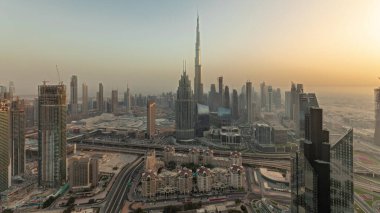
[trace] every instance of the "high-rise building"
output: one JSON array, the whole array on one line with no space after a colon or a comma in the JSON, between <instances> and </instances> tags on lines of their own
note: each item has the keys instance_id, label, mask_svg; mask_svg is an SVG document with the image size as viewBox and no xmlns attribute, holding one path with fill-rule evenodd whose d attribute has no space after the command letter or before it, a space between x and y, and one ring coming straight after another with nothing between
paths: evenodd
<instances>
[{"instance_id":1,"label":"high-rise building","mask_svg":"<svg viewBox=\"0 0 380 213\"><path fill-rule=\"evenodd\" d=\"M291 165L291 212L354 212L353 183L353 132L351 128L335 143L329 143L329 132L323 129L322 109L315 107L311 107L305 118L305 140L301 142L299 151L292 154Z\"/></svg>"},{"instance_id":2,"label":"high-rise building","mask_svg":"<svg viewBox=\"0 0 380 213\"><path fill-rule=\"evenodd\" d=\"M82 86L82 114L84 115L88 115L88 108L89 110L88 104L89 100L88 99L88 87L86 83L83 83Z\"/></svg>"},{"instance_id":3,"label":"high-rise building","mask_svg":"<svg viewBox=\"0 0 380 213\"><path fill-rule=\"evenodd\" d=\"M90 180L89 175L90 167L89 163L90 161L88 157L75 156L71 158L70 159L68 163L68 176L70 187L89 187L90 185Z\"/></svg>"},{"instance_id":4,"label":"high-rise building","mask_svg":"<svg viewBox=\"0 0 380 213\"><path fill-rule=\"evenodd\" d=\"M223 102L224 102L223 106L226 108L230 108L230 98L229 87L227 86L225 86L224 94L224 98Z\"/></svg>"},{"instance_id":5,"label":"high-rise building","mask_svg":"<svg viewBox=\"0 0 380 213\"><path fill-rule=\"evenodd\" d=\"M17 98L16 100L12 101L11 108L11 158L12 176L20 175L24 174L25 168L25 126L26 122L25 120L24 101Z\"/></svg>"},{"instance_id":6,"label":"high-rise building","mask_svg":"<svg viewBox=\"0 0 380 213\"><path fill-rule=\"evenodd\" d=\"M294 112L295 106L297 95L296 87L294 83L292 81L291 86L291 96L290 103L291 101L290 106L291 106L290 109L290 120L293 120L294 122Z\"/></svg>"},{"instance_id":7,"label":"high-rise building","mask_svg":"<svg viewBox=\"0 0 380 213\"><path fill-rule=\"evenodd\" d=\"M260 93L261 107L259 108L263 109L262 108L266 109L267 99L266 95L267 93L267 88L265 84L265 82L262 82L260 85Z\"/></svg>"},{"instance_id":8,"label":"high-rise building","mask_svg":"<svg viewBox=\"0 0 380 213\"><path fill-rule=\"evenodd\" d=\"M241 93L239 95L239 112L241 117L246 115L246 104L247 106L246 101L246 85L244 84L241 89Z\"/></svg>"},{"instance_id":9,"label":"high-rise building","mask_svg":"<svg viewBox=\"0 0 380 213\"><path fill-rule=\"evenodd\" d=\"M218 102L219 98L219 97L216 91L216 87L215 84L211 84L210 90L209 94L208 103L210 110L210 111L215 112L217 111L217 109L219 101Z\"/></svg>"},{"instance_id":10,"label":"high-rise building","mask_svg":"<svg viewBox=\"0 0 380 213\"><path fill-rule=\"evenodd\" d=\"M199 16L197 16L196 38L195 49L195 68L194 87L194 101L197 103L203 103L203 87L201 75L202 75L200 53L200 40L199 21Z\"/></svg>"},{"instance_id":11,"label":"high-rise building","mask_svg":"<svg viewBox=\"0 0 380 213\"><path fill-rule=\"evenodd\" d=\"M246 105L247 115L247 122L251 124L253 123L253 110L252 105L253 107L252 96L252 82L248 81L246 83L246 101L247 107Z\"/></svg>"},{"instance_id":12,"label":"high-rise building","mask_svg":"<svg viewBox=\"0 0 380 213\"><path fill-rule=\"evenodd\" d=\"M221 77L218 77L218 86L219 102L218 107L222 107L223 105L223 76L219 76Z\"/></svg>"},{"instance_id":13,"label":"high-rise building","mask_svg":"<svg viewBox=\"0 0 380 213\"><path fill-rule=\"evenodd\" d=\"M235 89L234 88L232 95L232 117L234 120L238 120L239 118L239 107L238 103L239 103L237 90Z\"/></svg>"},{"instance_id":14,"label":"high-rise building","mask_svg":"<svg viewBox=\"0 0 380 213\"><path fill-rule=\"evenodd\" d=\"M278 89L273 90L273 104L278 110L281 106L281 92L280 88L276 88Z\"/></svg>"},{"instance_id":15,"label":"high-rise building","mask_svg":"<svg viewBox=\"0 0 380 213\"><path fill-rule=\"evenodd\" d=\"M153 100L149 100L147 104L147 136L148 138L152 138L155 133L156 129L156 102Z\"/></svg>"},{"instance_id":16,"label":"high-rise building","mask_svg":"<svg viewBox=\"0 0 380 213\"><path fill-rule=\"evenodd\" d=\"M266 89L267 87L267 91L265 99L266 99L266 105L265 105L267 113L268 112L272 112L273 104L273 91L272 86L267 86Z\"/></svg>"},{"instance_id":17,"label":"high-rise building","mask_svg":"<svg viewBox=\"0 0 380 213\"><path fill-rule=\"evenodd\" d=\"M98 107L98 111L102 113L103 111L104 113L104 100L103 96L104 98L103 94L104 96L103 88L103 84L101 83L99 83L99 90L97 94L97 101Z\"/></svg>"},{"instance_id":18,"label":"high-rise building","mask_svg":"<svg viewBox=\"0 0 380 213\"><path fill-rule=\"evenodd\" d=\"M178 141L186 141L194 139L194 133L195 135L194 128L194 105L193 96L191 88L191 82L186 72L185 67L184 70L179 81L179 85L177 90L176 111L176 137Z\"/></svg>"},{"instance_id":19,"label":"high-rise building","mask_svg":"<svg viewBox=\"0 0 380 213\"><path fill-rule=\"evenodd\" d=\"M112 108L111 106L112 110L112 113L116 113L118 109L118 90L112 90L111 98L111 102Z\"/></svg>"},{"instance_id":20,"label":"high-rise building","mask_svg":"<svg viewBox=\"0 0 380 213\"><path fill-rule=\"evenodd\" d=\"M380 147L380 87L374 90L375 100L375 127L374 140L374 144L379 145Z\"/></svg>"},{"instance_id":21,"label":"high-rise building","mask_svg":"<svg viewBox=\"0 0 380 213\"><path fill-rule=\"evenodd\" d=\"M8 100L2 100L0 97L0 192L7 190L11 183L11 177L10 154L10 149L11 133L10 128L11 130L11 120L9 102Z\"/></svg>"},{"instance_id":22,"label":"high-rise building","mask_svg":"<svg viewBox=\"0 0 380 213\"><path fill-rule=\"evenodd\" d=\"M9 84L9 99L12 100L13 100L13 98L15 94L15 86L13 81L10 81Z\"/></svg>"},{"instance_id":23,"label":"high-rise building","mask_svg":"<svg viewBox=\"0 0 380 213\"><path fill-rule=\"evenodd\" d=\"M124 105L126 109L127 112L130 112L131 105L131 101L130 90L127 84L127 89L125 93L124 94Z\"/></svg>"},{"instance_id":24,"label":"high-rise building","mask_svg":"<svg viewBox=\"0 0 380 213\"><path fill-rule=\"evenodd\" d=\"M296 95L296 100L294 110L294 114L295 132L298 137L304 137L305 131L305 115L308 114L310 107L319 107L318 101L315 93L303 93L303 90L297 90Z\"/></svg>"},{"instance_id":25,"label":"high-rise building","mask_svg":"<svg viewBox=\"0 0 380 213\"><path fill-rule=\"evenodd\" d=\"M76 75L74 75L71 77L70 88L70 113L74 115L76 115L78 110L78 80Z\"/></svg>"},{"instance_id":26,"label":"high-rise building","mask_svg":"<svg viewBox=\"0 0 380 213\"><path fill-rule=\"evenodd\" d=\"M38 182L40 186L49 187L58 187L66 181L66 117L67 113L66 98L66 88L64 84L54 85L48 85L44 84L38 87L38 107L39 111L38 128Z\"/></svg>"},{"instance_id":27,"label":"high-rise building","mask_svg":"<svg viewBox=\"0 0 380 213\"><path fill-rule=\"evenodd\" d=\"M291 117L292 110L290 109L292 108L291 101L291 93L290 91L286 91L285 94L285 114L286 118L290 119Z\"/></svg>"}]
</instances>

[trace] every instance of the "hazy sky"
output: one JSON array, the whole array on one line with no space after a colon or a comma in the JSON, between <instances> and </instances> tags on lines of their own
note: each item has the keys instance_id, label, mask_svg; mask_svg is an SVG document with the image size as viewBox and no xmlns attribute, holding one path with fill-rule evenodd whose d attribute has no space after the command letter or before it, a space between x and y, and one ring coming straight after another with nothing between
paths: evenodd
<instances>
[{"instance_id":1,"label":"hazy sky","mask_svg":"<svg viewBox=\"0 0 380 213\"><path fill-rule=\"evenodd\" d=\"M24 1L0 0L0 84L7 85L9 80L14 80L17 94L32 94L37 92L37 86L44 79L56 84L58 80L54 65L59 65L62 79L67 85L71 75L77 74L79 83L87 82L92 96L97 88L98 82L103 82L106 93L112 89L124 90L128 81L133 92L156 93L176 90L182 69L182 59L187 60L187 68L193 83L194 67L196 15L198 10L200 15L201 45L204 87L207 92L211 83L215 83L218 76L223 75L227 84L234 88L239 88L247 80L252 80L256 89L260 80L276 86L288 86L291 80L313 86L371 86L380 85L376 76L380 76L380 1L334 0L283 1L275 0L223 1L219 0L185 1L143 1L139 0L133 1Z\"/></svg>"}]
</instances>

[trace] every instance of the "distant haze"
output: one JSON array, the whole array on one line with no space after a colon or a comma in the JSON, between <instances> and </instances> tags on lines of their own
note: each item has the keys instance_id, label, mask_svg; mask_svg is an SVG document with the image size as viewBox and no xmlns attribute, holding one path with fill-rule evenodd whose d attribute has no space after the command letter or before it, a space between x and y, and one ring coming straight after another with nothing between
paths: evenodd
<instances>
[{"instance_id":1,"label":"distant haze","mask_svg":"<svg viewBox=\"0 0 380 213\"><path fill-rule=\"evenodd\" d=\"M264 81L274 86L287 87L291 81L300 82L311 87L338 86L357 86L374 87L380 83L377 78L380 74L380 1L373 0L299 1L255 0L229 1L214 0L202 1L82 1L22 1L2 0L0 5L0 85L8 85L8 81L15 81L16 94L37 94L37 86L45 79L53 83L58 82L55 65L61 70L61 78L68 86L71 74L77 75L80 88L83 81L88 84L91 97L95 94L99 82L103 82L106 94L112 89L119 89L119 93L124 92L128 81L132 93L155 94L168 91L175 91L182 69L182 60L187 60L187 69L193 84L195 47L195 33L197 9L200 15L202 79L205 91L209 91L210 83L215 83L218 76L224 76L225 82L231 88L239 89L247 80L251 80L257 90L259 82Z\"/></svg>"}]
</instances>

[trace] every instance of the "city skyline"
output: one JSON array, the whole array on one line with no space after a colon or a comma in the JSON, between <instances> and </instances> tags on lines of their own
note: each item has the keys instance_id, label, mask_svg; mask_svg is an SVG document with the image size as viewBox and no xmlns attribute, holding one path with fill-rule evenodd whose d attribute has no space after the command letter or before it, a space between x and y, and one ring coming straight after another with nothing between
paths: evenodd
<instances>
[{"instance_id":1,"label":"city skyline","mask_svg":"<svg viewBox=\"0 0 380 213\"><path fill-rule=\"evenodd\" d=\"M215 9L216 1L198 2L180 2L166 1L160 2L163 6L156 9L157 3L149 2L136 3L124 2L109 4L96 2L91 4L84 2L76 4L72 2L58 3L34 2L21 5L10 1L1 3L0 23L5 27L0 30L4 45L0 52L0 66L5 79L14 81L18 89L16 94L28 94L41 83L41 77L51 82L59 82L54 66L58 63L61 73L61 78L67 86L71 75L77 75L80 81L89 84L90 96L94 96L96 84L103 82L107 91L114 89L124 90L127 80L135 93L151 93L159 88L165 91L175 91L177 79L181 72L180 68L182 59L186 59L189 65L188 70L193 70L194 47L197 10L199 11L202 48L203 83L207 91L211 83L215 83L220 74L230 81L225 83L231 88L239 88L248 79L252 81L255 88L263 80L273 85L284 86L289 84L289 79L312 86L376 86L378 82L377 78L380 65L378 61L380 41L380 26L377 21L380 17L380 3L373 1L358 2L346 0L344 5L338 2L323 2L311 1L300 4L294 1L286 2L226 2ZM154 80L158 83L141 86L145 81ZM192 80L195 72L189 72L189 76ZM234 71L239 71L240 75L234 75ZM1 81L5 86L9 83Z\"/></svg>"}]
</instances>

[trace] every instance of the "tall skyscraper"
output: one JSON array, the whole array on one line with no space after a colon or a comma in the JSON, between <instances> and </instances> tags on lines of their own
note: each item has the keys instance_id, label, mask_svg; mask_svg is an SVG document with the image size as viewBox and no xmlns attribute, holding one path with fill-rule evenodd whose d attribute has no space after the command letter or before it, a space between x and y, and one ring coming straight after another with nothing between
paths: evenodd
<instances>
[{"instance_id":1,"label":"tall skyscraper","mask_svg":"<svg viewBox=\"0 0 380 213\"><path fill-rule=\"evenodd\" d=\"M261 105L261 109L264 109L262 108L266 109L267 100L266 93L267 95L267 90L268 90L265 84L265 82L262 82L260 85L260 95Z\"/></svg>"},{"instance_id":2,"label":"tall skyscraper","mask_svg":"<svg viewBox=\"0 0 380 213\"><path fill-rule=\"evenodd\" d=\"M266 106L266 111L268 112L272 112L273 104L273 90L272 86L267 86L266 89L267 87L267 92L265 97L266 101L265 108Z\"/></svg>"},{"instance_id":3,"label":"tall skyscraper","mask_svg":"<svg viewBox=\"0 0 380 213\"><path fill-rule=\"evenodd\" d=\"M375 100L375 127L374 140L374 144L379 145L380 147L380 87L374 90Z\"/></svg>"},{"instance_id":4,"label":"tall skyscraper","mask_svg":"<svg viewBox=\"0 0 380 213\"><path fill-rule=\"evenodd\" d=\"M292 155L291 164L291 212L354 212L353 183L353 132L351 128L335 143L329 143L329 132L323 129L322 109L315 107L311 107L309 112L305 115L305 140L300 142L300 150Z\"/></svg>"},{"instance_id":5,"label":"tall skyscraper","mask_svg":"<svg viewBox=\"0 0 380 213\"><path fill-rule=\"evenodd\" d=\"M11 124L10 126L11 120L9 102L8 100L2 100L0 97L0 192L7 190L11 183L11 177L10 154L10 148L11 134L11 130L10 132Z\"/></svg>"},{"instance_id":6,"label":"tall skyscraper","mask_svg":"<svg viewBox=\"0 0 380 213\"><path fill-rule=\"evenodd\" d=\"M194 128L194 105L193 96L191 88L191 83L184 67L184 70L181 77L177 91L176 110L176 137L178 141L186 141L194 139L194 133L195 135Z\"/></svg>"},{"instance_id":7,"label":"tall skyscraper","mask_svg":"<svg viewBox=\"0 0 380 213\"><path fill-rule=\"evenodd\" d=\"M154 100L149 100L147 104L147 137L151 139L154 134L155 134L156 128L155 129L156 125L156 104Z\"/></svg>"},{"instance_id":8,"label":"tall skyscraper","mask_svg":"<svg viewBox=\"0 0 380 213\"><path fill-rule=\"evenodd\" d=\"M217 111L217 107L219 102L218 103L219 98L218 93L217 95L215 84L211 84L209 95L208 102L210 103L208 103L210 110L210 111L215 112Z\"/></svg>"},{"instance_id":9,"label":"tall skyscraper","mask_svg":"<svg viewBox=\"0 0 380 213\"><path fill-rule=\"evenodd\" d=\"M194 87L194 94L195 100L193 100L197 103L203 103L203 87L201 75L202 75L200 53L200 40L199 21L199 16L197 16L196 38L195 49L195 68Z\"/></svg>"},{"instance_id":10,"label":"tall skyscraper","mask_svg":"<svg viewBox=\"0 0 380 213\"><path fill-rule=\"evenodd\" d=\"M295 106L297 95L296 87L294 83L292 81L291 86L291 101L290 106L291 104L290 111L290 120L293 120L294 122L294 112Z\"/></svg>"},{"instance_id":11,"label":"tall skyscraper","mask_svg":"<svg viewBox=\"0 0 380 213\"><path fill-rule=\"evenodd\" d=\"M88 104L89 100L88 99L88 87L86 83L83 83L82 86L82 114L84 115L88 115L88 108L89 110Z\"/></svg>"},{"instance_id":12,"label":"tall skyscraper","mask_svg":"<svg viewBox=\"0 0 380 213\"><path fill-rule=\"evenodd\" d=\"M78 80L76 75L74 75L71 77L70 88L70 112L71 114L76 115L78 111Z\"/></svg>"},{"instance_id":13,"label":"tall skyscraper","mask_svg":"<svg viewBox=\"0 0 380 213\"><path fill-rule=\"evenodd\" d=\"M238 103L239 103L238 97L238 93L236 89L234 89L232 95L232 117L234 120L238 120L239 118L239 107Z\"/></svg>"},{"instance_id":14,"label":"tall skyscraper","mask_svg":"<svg viewBox=\"0 0 380 213\"><path fill-rule=\"evenodd\" d=\"M67 113L66 98L66 86L62 84L56 85L48 85L44 84L38 87L38 100L39 102L38 107L39 111L38 132L38 182L40 186L49 187L58 187L65 182L66 178L66 117Z\"/></svg>"},{"instance_id":15,"label":"tall skyscraper","mask_svg":"<svg viewBox=\"0 0 380 213\"><path fill-rule=\"evenodd\" d=\"M291 101L291 93L290 91L286 91L285 94L285 114L286 118L290 119L291 117L292 110L290 109L292 108Z\"/></svg>"},{"instance_id":16,"label":"tall skyscraper","mask_svg":"<svg viewBox=\"0 0 380 213\"><path fill-rule=\"evenodd\" d=\"M218 77L218 86L219 102L218 106L220 107L223 106L223 76L219 76L221 77Z\"/></svg>"},{"instance_id":17,"label":"tall skyscraper","mask_svg":"<svg viewBox=\"0 0 380 213\"><path fill-rule=\"evenodd\" d=\"M10 81L9 84L9 99L12 100L13 100L13 98L15 94L15 86L13 81Z\"/></svg>"},{"instance_id":18,"label":"tall skyscraper","mask_svg":"<svg viewBox=\"0 0 380 213\"><path fill-rule=\"evenodd\" d=\"M118 90L112 90L111 98L112 110L113 113L116 113L118 109Z\"/></svg>"},{"instance_id":19,"label":"tall skyscraper","mask_svg":"<svg viewBox=\"0 0 380 213\"><path fill-rule=\"evenodd\" d=\"M25 168L25 124L25 120L24 101L17 98L16 100L12 101L11 108L11 158L12 176L20 175L24 174Z\"/></svg>"},{"instance_id":20,"label":"tall skyscraper","mask_svg":"<svg viewBox=\"0 0 380 213\"><path fill-rule=\"evenodd\" d=\"M224 102L223 106L226 108L230 108L230 98L229 87L227 86L225 86L224 94L224 98L223 102Z\"/></svg>"},{"instance_id":21,"label":"tall skyscraper","mask_svg":"<svg viewBox=\"0 0 380 213\"><path fill-rule=\"evenodd\" d=\"M298 137L304 137L305 131L305 115L308 114L310 107L319 107L318 101L315 93L304 93L303 90L297 90L296 95L296 100L294 110L294 114L295 132Z\"/></svg>"},{"instance_id":22,"label":"tall skyscraper","mask_svg":"<svg viewBox=\"0 0 380 213\"><path fill-rule=\"evenodd\" d=\"M98 111L102 113L103 111L104 113L104 99L103 96L104 98L103 94L104 96L103 89L103 84L101 83L99 83L99 90L97 96Z\"/></svg>"},{"instance_id":23,"label":"tall skyscraper","mask_svg":"<svg viewBox=\"0 0 380 213\"><path fill-rule=\"evenodd\" d=\"M131 101L130 90L127 84L127 89L125 93L124 94L124 106L126 107L126 111L129 112L130 112L131 105Z\"/></svg>"},{"instance_id":24,"label":"tall skyscraper","mask_svg":"<svg viewBox=\"0 0 380 213\"><path fill-rule=\"evenodd\" d=\"M251 124L253 123L253 112L252 91L252 82L248 81L246 83L246 100L247 108L246 106L247 114L247 122Z\"/></svg>"}]
</instances>

